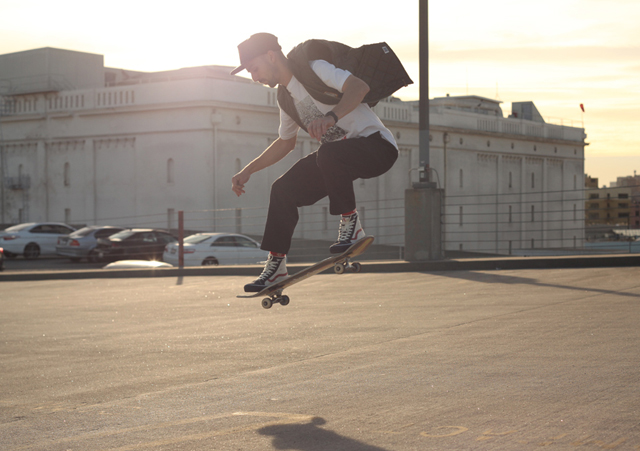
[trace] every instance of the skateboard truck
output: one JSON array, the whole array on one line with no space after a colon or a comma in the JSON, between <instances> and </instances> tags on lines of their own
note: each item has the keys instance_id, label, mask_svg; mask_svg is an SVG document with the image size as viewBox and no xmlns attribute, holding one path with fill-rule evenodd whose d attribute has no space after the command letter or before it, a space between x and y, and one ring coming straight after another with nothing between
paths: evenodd
<instances>
[{"instance_id":1,"label":"skateboard truck","mask_svg":"<svg viewBox=\"0 0 640 451\"><path fill-rule=\"evenodd\" d=\"M284 306L288 305L291 299L286 295L282 295L282 289L279 290L270 294L269 297L264 298L261 302L262 307L266 309L271 308L274 303L278 303Z\"/></svg>"},{"instance_id":2,"label":"skateboard truck","mask_svg":"<svg viewBox=\"0 0 640 451\"><path fill-rule=\"evenodd\" d=\"M357 273L361 272L362 266L359 262L355 262L351 263L350 259L348 258L343 262L335 264L334 269L335 274L342 274L346 272Z\"/></svg>"}]
</instances>

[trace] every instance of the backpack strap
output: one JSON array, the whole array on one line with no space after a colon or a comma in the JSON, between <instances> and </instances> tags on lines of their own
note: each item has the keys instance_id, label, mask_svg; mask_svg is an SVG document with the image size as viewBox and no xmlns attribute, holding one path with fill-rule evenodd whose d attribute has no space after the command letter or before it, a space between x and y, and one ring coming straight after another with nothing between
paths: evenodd
<instances>
[{"instance_id":1,"label":"backpack strap","mask_svg":"<svg viewBox=\"0 0 640 451\"><path fill-rule=\"evenodd\" d=\"M290 93L285 86L278 85L277 95L277 99L279 107L288 115L306 132L308 131L300 118L296 108L295 103Z\"/></svg>"}]
</instances>

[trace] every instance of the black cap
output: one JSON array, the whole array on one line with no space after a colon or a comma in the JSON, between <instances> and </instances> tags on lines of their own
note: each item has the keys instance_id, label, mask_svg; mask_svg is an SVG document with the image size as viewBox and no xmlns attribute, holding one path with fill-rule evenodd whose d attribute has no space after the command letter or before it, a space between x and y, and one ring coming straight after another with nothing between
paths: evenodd
<instances>
[{"instance_id":1,"label":"black cap","mask_svg":"<svg viewBox=\"0 0 640 451\"><path fill-rule=\"evenodd\" d=\"M245 66L252 60L257 57L265 54L269 51L277 51L281 50L281 46L278 43L277 37L268 33L258 33L253 35L248 39L238 45L238 49L241 65L232 71L230 74L234 75L247 68Z\"/></svg>"}]
</instances>

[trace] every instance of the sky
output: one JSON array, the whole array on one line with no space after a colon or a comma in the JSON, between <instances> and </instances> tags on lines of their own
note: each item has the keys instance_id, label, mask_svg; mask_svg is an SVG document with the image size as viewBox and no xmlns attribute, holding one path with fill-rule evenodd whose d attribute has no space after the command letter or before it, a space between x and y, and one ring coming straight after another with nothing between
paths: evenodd
<instances>
[{"instance_id":1,"label":"sky","mask_svg":"<svg viewBox=\"0 0 640 451\"><path fill-rule=\"evenodd\" d=\"M532 100L548 122L583 127L587 134L585 172L599 179L600 186L640 170L640 21L640 0L538 0L534 2L518 2L502 0L430 0L429 5L429 92L431 98L452 95L478 95L502 101L505 115L510 114L511 102ZM238 65L237 44L259 31L276 34L285 53L302 41L313 38L336 40L354 47L385 40L394 50L416 84L396 92L403 101L419 99L419 4L417 0L394 0L373 8L370 3L352 0L337 2L302 2L298 0L260 1L252 0L234 1L184 0L177 2L138 0L99 2L83 0L0 0L0 54L45 47L52 47L102 54L106 66L141 71L158 71L205 65Z\"/></svg>"}]
</instances>

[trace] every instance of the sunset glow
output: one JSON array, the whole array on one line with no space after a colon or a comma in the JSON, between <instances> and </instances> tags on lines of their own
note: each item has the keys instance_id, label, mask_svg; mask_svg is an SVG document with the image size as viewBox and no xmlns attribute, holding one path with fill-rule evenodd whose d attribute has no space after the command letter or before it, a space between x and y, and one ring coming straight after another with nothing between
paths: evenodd
<instances>
[{"instance_id":1,"label":"sunset glow","mask_svg":"<svg viewBox=\"0 0 640 451\"><path fill-rule=\"evenodd\" d=\"M429 4L430 22L430 97L471 94L502 100L504 113L509 113L511 101L533 100L543 116L553 122L579 126L584 122L587 134L586 171L604 184L640 169L640 140L636 131L640 116L640 2L633 0L541 0L535 3L498 0L448 2L432 0ZM255 32L266 31L277 35L285 52L303 40L314 38L337 40L353 46L386 40L400 57L416 84L397 93L404 100L418 99L418 1L398 0L384 10L363 6L363 2L344 2L325 11L312 12L297 1L284 0L274 7L258 1L220 2L186 0L170 4L137 0L102 3L71 0L50 1L38 0L13 1L0 0L0 54L45 47L54 47L103 54L106 66L145 71L157 71L204 65L238 65L237 44ZM585 104L585 114L578 106Z\"/></svg>"}]
</instances>

